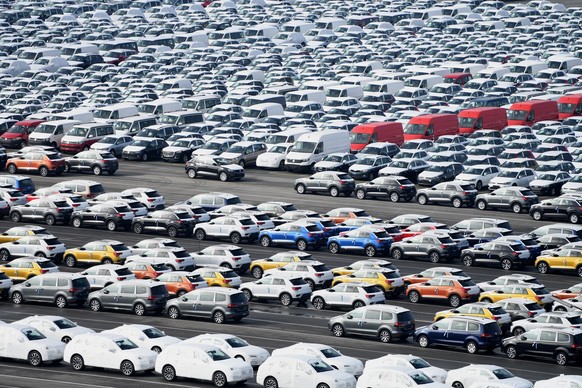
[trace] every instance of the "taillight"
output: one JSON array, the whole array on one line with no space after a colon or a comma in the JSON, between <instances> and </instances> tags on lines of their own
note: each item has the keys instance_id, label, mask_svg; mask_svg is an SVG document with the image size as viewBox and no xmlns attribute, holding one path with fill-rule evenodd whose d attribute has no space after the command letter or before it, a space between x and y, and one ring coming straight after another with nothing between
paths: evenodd
<instances>
[{"instance_id":1,"label":"taillight","mask_svg":"<svg viewBox=\"0 0 582 388\"><path fill-rule=\"evenodd\" d=\"M180 263L184 262L184 259L176 259L175 261L178 263Z\"/></svg>"},{"instance_id":2,"label":"taillight","mask_svg":"<svg viewBox=\"0 0 582 388\"><path fill-rule=\"evenodd\" d=\"M232 257L232 260L234 261L238 261L242 258L240 257Z\"/></svg>"},{"instance_id":3,"label":"taillight","mask_svg":"<svg viewBox=\"0 0 582 388\"><path fill-rule=\"evenodd\" d=\"M122 281L126 279L125 277L117 277L117 281Z\"/></svg>"},{"instance_id":4,"label":"taillight","mask_svg":"<svg viewBox=\"0 0 582 388\"><path fill-rule=\"evenodd\" d=\"M405 189L407 187L403 185L402 185L398 187L401 189Z\"/></svg>"},{"instance_id":5,"label":"taillight","mask_svg":"<svg viewBox=\"0 0 582 388\"><path fill-rule=\"evenodd\" d=\"M582 345L580 344L571 344L570 348L571 347L573 349L581 349L582 347Z\"/></svg>"},{"instance_id":6,"label":"taillight","mask_svg":"<svg viewBox=\"0 0 582 388\"><path fill-rule=\"evenodd\" d=\"M440 248L445 249L447 248L447 245L442 244L441 243Z\"/></svg>"},{"instance_id":7,"label":"taillight","mask_svg":"<svg viewBox=\"0 0 582 388\"><path fill-rule=\"evenodd\" d=\"M119 257L123 254L120 252L116 252L114 253L116 257Z\"/></svg>"},{"instance_id":8,"label":"taillight","mask_svg":"<svg viewBox=\"0 0 582 388\"><path fill-rule=\"evenodd\" d=\"M497 316L492 316L491 319L497 321L498 319L499 321L501 317Z\"/></svg>"},{"instance_id":9,"label":"taillight","mask_svg":"<svg viewBox=\"0 0 582 388\"><path fill-rule=\"evenodd\" d=\"M152 300L156 299L153 295L149 295L151 296L148 296L148 300Z\"/></svg>"},{"instance_id":10,"label":"taillight","mask_svg":"<svg viewBox=\"0 0 582 388\"><path fill-rule=\"evenodd\" d=\"M370 299L374 297L374 294L365 294L365 297L368 299Z\"/></svg>"},{"instance_id":11,"label":"taillight","mask_svg":"<svg viewBox=\"0 0 582 388\"><path fill-rule=\"evenodd\" d=\"M57 208L55 209L57 213L60 213L61 211L61 209L59 208Z\"/></svg>"},{"instance_id":12,"label":"taillight","mask_svg":"<svg viewBox=\"0 0 582 388\"><path fill-rule=\"evenodd\" d=\"M539 301L543 300L542 299L542 297L538 296L536 296L535 299Z\"/></svg>"},{"instance_id":13,"label":"taillight","mask_svg":"<svg viewBox=\"0 0 582 388\"><path fill-rule=\"evenodd\" d=\"M314 275L317 277L321 277L325 275L322 273L315 273Z\"/></svg>"},{"instance_id":14,"label":"taillight","mask_svg":"<svg viewBox=\"0 0 582 388\"><path fill-rule=\"evenodd\" d=\"M535 313L531 311L528 311L528 316L530 317L534 317L535 315Z\"/></svg>"},{"instance_id":15,"label":"taillight","mask_svg":"<svg viewBox=\"0 0 582 388\"><path fill-rule=\"evenodd\" d=\"M262 225L265 223L261 221L257 221L256 224L258 225Z\"/></svg>"},{"instance_id":16,"label":"taillight","mask_svg":"<svg viewBox=\"0 0 582 388\"><path fill-rule=\"evenodd\" d=\"M232 303L230 303L226 306L229 308L234 308L238 307L238 304Z\"/></svg>"},{"instance_id":17,"label":"taillight","mask_svg":"<svg viewBox=\"0 0 582 388\"><path fill-rule=\"evenodd\" d=\"M152 198L148 198L147 201L149 202L153 202L156 201Z\"/></svg>"},{"instance_id":18,"label":"taillight","mask_svg":"<svg viewBox=\"0 0 582 388\"><path fill-rule=\"evenodd\" d=\"M301 287L295 286L293 286L292 289L293 291L297 291L301 289Z\"/></svg>"},{"instance_id":19,"label":"taillight","mask_svg":"<svg viewBox=\"0 0 582 388\"><path fill-rule=\"evenodd\" d=\"M483 333L479 336L482 338L491 338L492 336L491 334L487 333Z\"/></svg>"},{"instance_id":20,"label":"taillight","mask_svg":"<svg viewBox=\"0 0 582 388\"><path fill-rule=\"evenodd\" d=\"M339 182L340 186L341 184L345 184L345 181L343 180L339 180L338 184Z\"/></svg>"},{"instance_id":21,"label":"taillight","mask_svg":"<svg viewBox=\"0 0 582 388\"><path fill-rule=\"evenodd\" d=\"M391 284L395 281L388 279L387 279L384 281L388 284Z\"/></svg>"},{"instance_id":22,"label":"taillight","mask_svg":"<svg viewBox=\"0 0 582 388\"><path fill-rule=\"evenodd\" d=\"M79 204L76 203L72 204L72 207L77 207L81 205Z\"/></svg>"},{"instance_id":23,"label":"taillight","mask_svg":"<svg viewBox=\"0 0 582 388\"><path fill-rule=\"evenodd\" d=\"M463 288L464 293L465 292L469 292L470 290L470 288Z\"/></svg>"},{"instance_id":24,"label":"taillight","mask_svg":"<svg viewBox=\"0 0 582 388\"><path fill-rule=\"evenodd\" d=\"M11 199L9 200L14 202L18 200L17 198L9 198Z\"/></svg>"},{"instance_id":25,"label":"taillight","mask_svg":"<svg viewBox=\"0 0 582 388\"><path fill-rule=\"evenodd\" d=\"M227 284L232 282L232 280L230 279L224 279L224 282L227 283Z\"/></svg>"},{"instance_id":26,"label":"taillight","mask_svg":"<svg viewBox=\"0 0 582 388\"><path fill-rule=\"evenodd\" d=\"M116 216L119 218L121 218L125 215L121 213L117 213Z\"/></svg>"},{"instance_id":27,"label":"taillight","mask_svg":"<svg viewBox=\"0 0 582 388\"><path fill-rule=\"evenodd\" d=\"M520 252L514 251L513 254L516 258L517 257L520 255Z\"/></svg>"},{"instance_id":28,"label":"taillight","mask_svg":"<svg viewBox=\"0 0 582 388\"><path fill-rule=\"evenodd\" d=\"M56 248L53 246L47 246L46 249L50 251L51 251Z\"/></svg>"},{"instance_id":29,"label":"taillight","mask_svg":"<svg viewBox=\"0 0 582 388\"><path fill-rule=\"evenodd\" d=\"M313 233L308 233L307 235L308 237L312 237L316 235Z\"/></svg>"},{"instance_id":30,"label":"taillight","mask_svg":"<svg viewBox=\"0 0 582 388\"><path fill-rule=\"evenodd\" d=\"M50 271L43 269L42 269L40 271L41 274L44 274Z\"/></svg>"},{"instance_id":31,"label":"taillight","mask_svg":"<svg viewBox=\"0 0 582 388\"><path fill-rule=\"evenodd\" d=\"M250 229L250 227L248 226L242 226L241 229L244 230Z\"/></svg>"},{"instance_id":32,"label":"taillight","mask_svg":"<svg viewBox=\"0 0 582 388\"><path fill-rule=\"evenodd\" d=\"M69 291L69 293L73 294L77 292L79 290L75 288L70 288Z\"/></svg>"}]
</instances>

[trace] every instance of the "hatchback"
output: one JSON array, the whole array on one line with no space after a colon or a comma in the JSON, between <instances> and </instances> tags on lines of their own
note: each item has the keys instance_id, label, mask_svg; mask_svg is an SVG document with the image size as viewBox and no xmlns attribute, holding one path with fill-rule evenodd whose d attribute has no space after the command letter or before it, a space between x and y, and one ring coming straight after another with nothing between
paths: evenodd
<instances>
[{"instance_id":1,"label":"hatchback","mask_svg":"<svg viewBox=\"0 0 582 388\"><path fill-rule=\"evenodd\" d=\"M134 214L131 208L123 201L115 201L100 204L96 204L87 208L88 209L73 211L71 218L71 223L73 227L80 228L84 226L99 227L104 227L110 231L114 231L123 226L124 230L129 230L134 219Z\"/></svg>"},{"instance_id":2,"label":"hatchback","mask_svg":"<svg viewBox=\"0 0 582 388\"><path fill-rule=\"evenodd\" d=\"M426 282L412 284L407 287L406 292L409 300L413 303L418 303L421 299L446 300L453 307L459 307L465 301L475 301L479 295L479 288L469 277L444 276L442 277L436 277Z\"/></svg>"},{"instance_id":3,"label":"hatchback","mask_svg":"<svg viewBox=\"0 0 582 388\"><path fill-rule=\"evenodd\" d=\"M441 182L430 188L418 190L416 196L417 202L422 205L426 205L430 202L441 204L452 204L455 208L459 208L464 205L468 207L472 207L475 201L477 194L477 190L470 184L461 184L453 182Z\"/></svg>"},{"instance_id":4,"label":"hatchback","mask_svg":"<svg viewBox=\"0 0 582 388\"><path fill-rule=\"evenodd\" d=\"M10 211L9 216L13 222L19 222L23 220L37 221L44 221L48 225L53 225L58 222L60 222L65 225L69 223L74 209L68 204L64 198L58 197L51 200L47 198L34 200L24 205L13 206Z\"/></svg>"},{"instance_id":5,"label":"hatchback","mask_svg":"<svg viewBox=\"0 0 582 388\"><path fill-rule=\"evenodd\" d=\"M65 251L64 258L65 264L69 267L73 267L79 263L90 263L113 264L122 264L131 253L130 249L121 242L116 240L98 240L87 243L81 247L68 249Z\"/></svg>"},{"instance_id":6,"label":"hatchback","mask_svg":"<svg viewBox=\"0 0 582 388\"><path fill-rule=\"evenodd\" d=\"M336 254L342 251L361 252L370 257L376 256L379 253L384 254L388 253L393 242L393 239L384 229L373 226L375 225L368 226L366 225L351 231L341 233L337 236L333 236L328 239L327 245L330 252Z\"/></svg>"},{"instance_id":7,"label":"hatchback","mask_svg":"<svg viewBox=\"0 0 582 388\"><path fill-rule=\"evenodd\" d=\"M299 225L295 222L291 222L275 227L274 229L264 230L260 232L259 237L260 244L265 247L268 247L272 245L294 245L301 251L307 250L310 246L315 249L324 244L325 240L324 232L321 231L316 224Z\"/></svg>"}]
</instances>

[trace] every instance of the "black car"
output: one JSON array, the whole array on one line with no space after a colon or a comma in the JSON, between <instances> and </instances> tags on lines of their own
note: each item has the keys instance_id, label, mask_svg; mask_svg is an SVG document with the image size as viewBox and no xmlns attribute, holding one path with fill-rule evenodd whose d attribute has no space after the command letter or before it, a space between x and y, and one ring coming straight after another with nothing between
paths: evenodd
<instances>
[{"instance_id":1,"label":"black car","mask_svg":"<svg viewBox=\"0 0 582 388\"><path fill-rule=\"evenodd\" d=\"M437 163L433 164L428 168L418 175L417 182L419 185L430 186L443 182L447 181L451 181L455 179L455 177L464 171L464 167L461 163L450 162L446 163Z\"/></svg>"},{"instance_id":2,"label":"black car","mask_svg":"<svg viewBox=\"0 0 582 388\"><path fill-rule=\"evenodd\" d=\"M490 193L479 194L476 199L476 205L479 210L485 210L489 208L500 209L510 209L515 213L520 213L524 209L528 210L533 205L539 202L538 196L528 188L522 187L504 187L493 191Z\"/></svg>"},{"instance_id":3,"label":"black car","mask_svg":"<svg viewBox=\"0 0 582 388\"><path fill-rule=\"evenodd\" d=\"M524 267L527 263L530 257L530 253L526 246L518 242L492 241L490 242L478 245L472 248L464 249L461 253L461 261L466 266L472 266L479 263L500 265L502 269L507 270L517 267Z\"/></svg>"},{"instance_id":4,"label":"black car","mask_svg":"<svg viewBox=\"0 0 582 388\"><path fill-rule=\"evenodd\" d=\"M104 60L102 56L98 54L84 53L80 53L72 56L67 60L71 66L77 66L83 69L87 69L89 67L94 64L100 63L104 63Z\"/></svg>"},{"instance_id":5,"label":"black car","mask_svg":"<svg viewBox=\"0 0 582 388\"><path fill-rule=\"evenodd\" d=\"M522 355L527 355L548 358L552 358L559 365L567 365L570 361L579 362L582 358L582 330L578 328L565 328L561 329L553 328L537 328L528 331L522 334L504 339L502 345L502 351L506 354L508 358L514 359Z\"/></svg>"},{"instance_id":6,"label":"black car","mask_svg":"<svg viewBox=\"0 0 582 388\"><path fill-rule=\"evenodd\" d=\"M167 147L162 150L162 159L167 162L187 162L191 157L193 151L203 146L205 141L199 137L188 137L186 138L181 138L173 142Z\"/></svg>"},{"instance_id":7,"label":"black car","mask_svg":"<svg viewBox=\"0 0 582 388\"><path fill-rule=\"evenodd\" d=\"M119 166L117 158L111 153L102 151L90 150L80 152L73 156L65 159L65 172L70 172L74 171L79 172L89 172L100 176L103 172L107 172L110 175L114 174L117 170Z\"/></svg>"},{"instance_id":8,"label":"black car","mask_svg":"<svg viewBox=\"0 0 582 388\"><path fill-rule=\"evenodd\" d=\"M379 177L369 182L357 184L355 190L356 197L359 199L364 199L369 197L374 198L388 198L393 202L397 202L401 200L409 201L416 196L416 189L413 183L405 177L399 176L386 176L384 177Z\"/></svg>"},{"instance_id":9,"label":"black car","mask_svg":"<svg viewBox=\"0 0 582 388\"><path fill-rule=\"evenodd\" d=\"M160 124L158 125L152 125L145 128L139 131L135 136L136 140L147 138L148 139L161 139L165 140L174 134L179 132L182 130L179 126L167 124Z\"/></svg>"},{"instance_id":10,"label":"black car","mask_svg":"<svg viewBox=\"0 0 582 388\"><path fill-rule=\"evenodd\" d=\"M529 214L534 220L539 221L547 218L556 219L564 219L574 224L578 223L582 216L582 200L572 198L562 197L560 198L554 198L543 201L539 204L533 205L530 209Z\"/></svg>"},{"instance_id":11,"label":"black car","mask_svg":"<svg viewBox=\"0 0 582 388\"><path fill-rule=\"evenodd\" d=\"M540 236L536 240L540 246L540 251L555 249L559 248L567 244L576 243L582 241L577 235L564 233L552 233Z\"/></svg>"},{"instance_id":12,"label":"black car","mask_svg":"<svg viewBox=\"0 0 582 388\"><path fill-rule=\"evenodd\" d=\"M130 160L139 160L146 161L150 159L160 159L163 148L167 147L168 145L164 140L156 138L148 139L143 139L139 139L135 141L130 145L124 148L122 154L123 159Z\"/></svg>"},{"instance_id":13,"label":"black car","mask_svg":"<svg viewBox=\"0 0 582 388\"><path fill-rule=\"evenodd\" d=\"M187 162L185 166L185 171L188 177L192 179L205 176L218 177L221 181L240 180L245 176L245 171L243 167L237 164L225 163L220 156L210 155L205 155L201 156L197 156Z\"/></svg>"},{"instance_id":14,"label":"black car","mask_svg":"<svg viewBox=\"0 0 582 388\"><path fill-rule=\"evenodd\" d=\"M355 180L345 173L332 171L327 171L325 172L318 172L308 177L296 179L295 182L294 187L297 193L304 194L308 192L319 193L327 192L333 197L337 197L342 193L346 196L350 196L355 188Z\"/></svg>"},{"instance_id":15,"label":"black car","mask_svg":"<svg viewBox=\"0 0 582 388\"><path fill-rule=\"evenodd\" d=\"M428 168L430 167L426 161L422 159L400 159L392 161L387 167L382 168L379 172L379 176L394 176L396 175L403 176L409 179L414 182L416 182L419 175Z\"/></svg>"},{"instance_id":16,"label":"black car","mask_svg":"<svg viewBox=\"0 0 582 388\"><path fill-rule=\"evenodd\" d=\"M162 232L166 233L171 237L175 237L179 234L182 234L186 236L191 236L193 232L196 221L187 212L163 210L157 210L145 216L134 218L131 227L134 232L138 234L145 232Z\"/></svg>"},{"instance_id":17,"label":"black car","mask_svg":"<svg viewBox=\"0 0 582 388\"><path fill-rule=\"evenodd\" d=\"M387 156L373 155L362 157L349 168L348 172L351 177L355 179L361 179L370 180L377 176L380 169L387 166L393 160Z\"/></svg>"},{"instance_id":18,"label":"black car","mask_svg":"<svg viewBox=\"0 0 582 388\"><path fill-rule=\"evenodd\" d=\"M424 234L412 237L393 243L390 249L390 253L391 257L397 260L408 259L415 259L421 257L426 257L431 263L438 263L442 259L450 261L458 257L459 253L458 245L454 240L447 236Z\"/></svg>"},{"instance_id":19,"label":"black car","mask_svg":"<svg viewBox=\"0 0 582 388\"><path fill-rule=\"evenodd\" d=\"M538 178L530 182L530 187L533 192L539 195L545 195L554 196L560 192L563 185L571 179L571 177L568 173L564 172L550 172L546 173L543 173L538 176Z\"/></svg>"},{"instance_id":20,"label":"black car","mask_svg":"<svg viewBox=\"0 0 582 388\"><path fill-rule=\"evenodd\" d=\"M134 216L133 210L126 204L121 202L116 204L110 203L96 204L84 210L74 211L71 217L71 223L76 229L84 226L105 227L109 230L113 231L120 227L124 227L128 231L130 227Z\"/></svg>"},{"instance_id":21,"label":"black car","mask_svg":"<svg viewBox=\"0 0 582 388\"><path fill-rule=\"evenodd\" d=\"M465 236L470 246L474 246L477 244L481 244L489 242L503 236L502 232L497 228L484 228L473 232Z\"/></svg>"}]
</instances>

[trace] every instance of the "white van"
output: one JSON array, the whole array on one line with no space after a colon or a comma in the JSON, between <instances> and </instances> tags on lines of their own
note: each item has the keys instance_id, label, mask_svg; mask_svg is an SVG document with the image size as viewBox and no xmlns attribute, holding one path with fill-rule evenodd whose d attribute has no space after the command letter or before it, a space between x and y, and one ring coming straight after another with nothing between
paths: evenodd
<instances>
[{"instance_id":1,"label":"white van","mask_svg":"<svg viewBox=\"0 0 582 388\"><path fill-rule=\"evenodd\" d=\"M221 99L219 95L213 94L206 95L198 95L181 100L182 109L198 111L198 112L205 113L213 107L221 104Z\"/></svg>"},{"instance_id":2,"label":"white van","mask_svg":"<svg viewBox=\"0 0 582 388\"><path fill-rule=\"evenodd\" d=\"M159 116L166 113L182 110L182 104L178 101L171 99L163 98L158 99L143 103L138 106L138 113L146 115L152 115Z\"/></svg>"},{"instance_id":3,"label":"white van","mask_svg":"<svg viewBox=\"0 0 582 388\"><path fill-rule=\"evenodd\" d=\"M475 78L480 78L498 80L505 74L509 73L510 69L506 67L489 67L487 68L482 70L478 72L475 76Z\"/></svg>"},{"instance_id":4,"label":"white van","mask_svg":"<svg viewBox=\"0 0 582 388\"><path fill-rule=\"evenodd\" d=\"M554 55L547 58L548 67L551 69L557 69L562 70L568 73L573 67L577 66L582 65L582 58L578 58L574 56L570 55Z\"/></svg>"},{"instance_id":5,"label":"white van","mask_svg":"<svg viewBox=\"0 0 582 388\"><path fill-rule=\"evenodd\" d=\"M279 116L284 115L285 111L282 105L277 103L264 103L260 104L256 104L244 109L242 116L245 118L253 120L258 121L267 117L274 116Z\"/></svg>"},{"instance_id":6,"label":"white van","mask_svg":"<svg viewBox=\"0 0 582 388\"><path fill-rule=\"evenodd\" d=\"M304 170L311 171L316 163L329 154L337 152L349 152L350 144L350 135L348 131L334 130L325 130L321 131L303 134L296 140L294 145L286 157L285 165L289 171L300 171Z\"/></svg>"},{"instance_id":7,"label":"white van","mask_svg":"<svg viewBox=\"0 0 582 388\"><path fill-rule=\"evenodd\" d=\"M329 30L333 31L334 30L338 27L347 24L347 22L345 19L334 17L323 17L315 21L315 28L321 29L324 30Z\"/></svg>"},{"instance_id":8,"label":"white van","mask_svg":"<svg viewBox=\"0 0 582 388\"><path fill-rule=\"evenodd\" d=\"M38 126L35 129L29 136L29 145L46 145L51 146L54 148L59 148L61 144L61 141L65 133L74 126L81 123L80 121L72 120L59 120L55 121L47 121L42 123Z\"/></svg>"},{"instance_id":9,"label":"white van","mask_svg":"<svg viewBox=\"0 0 582 388\"><path fill-rule=\"evenodd\" d=\"M431 88L435 85L443 82L443 77L436 75L423 75L421 76L414 76L410 77L404 81L404 85L408 87L413 87L417 88L428 89L427 90Z\"/></svg>"},{"instance_id":10,"label":"white van","mask_svg":"<svg viewBox=\"0 0 582 388\"><path fill-rule=\"evenodd\" d=\"M114 122L113 127L116 135L134 135L141 130L149 126L158 124L156 116L152 115L139 115L137 116L133 116L120 119Z\"/></svg>"},{"instance_id":11,"label":"white van","mask_svg":"<svg viewBox=\"0 0 582 388\"><path fill-rule=\"evenodd\" d=\"M338 85L340 85L340 81L324 80L315 80L313 81L307 81L303 82L299 88L299 90L317 90L327 92L327 90L331 87Z\"/></svg>"},{"instance_id":12,"label":"white van","mask_svg":"<svg viewBox=\"0 0 582 388\"><path fill-rule=\"evenodd\" d=\"M288 32L294 32L304 34L315 27L315 24L310 22L297 20L293 20L293 21L288 22L283 25L281 31Z\"/></svg>"},{"instance_id":13,"label":"white van","mask_svg":"<svg viewBox=\"0 0 582 388\"><path fill-rule=\"evenodd\" d=\"M120 119L133 116L137 116L139 113L137 108L135 105L126 103L119 103L98 108L93 113L96 122L113 122Z\"/></svg>"},{"instance_id":14,"label":"white van","mask_svg":"<svg viewBox=\"0 0 582 388\"><path fill-rule=\"evenodd\" d=\"M268 23L263 23L252 26L245 29L245 37L265 37L270 39L274 37L279 31L277 25Z\"/></svg>"},{"instance_id":15,"label":"white van","mask_svg":"<svg viewBox=\"0 0 582 388\"><path fill-rule=\"evenodd\" d=\"M313 132L304 128L292 128L283 131L271 134L266 140L265 142L267 145L268 149L277 144L284 143L294 143L300 136L305 134Z\"/></svg>"},{"instance_id":16,"label":"white van","mask_svg":"<svg viewBox=\"0 0 582 388\"><path fill-rule=\"evenodd\" d=\"M297 91L290 92L285 95L285 99L287 103L293 103L305 101L311 101L318 102L322 104L325 103L326 99L325 93L323 91L315 90L299 90Z\"/></svg>"},{"instance_id":17,"label":"white van","mask_svg":"<svg viewBox=\"0 0 582 388\"><path fill-rule=\"evenodd\" d=\"M53 114L49 116L49 121L66 120L74 120L84 124L86 123L90 123L94 121L93 113L87 108L76 108L69 111L62 112Z\"/></svg>"},{"instance_id":18,"label":"white van","mask_svg":"<svg viewBox=\"0 0 582 388\"><path fill-rule=\"evenodd\" d=\"M351 97L359 99L363 96L363 90L362 86L356 85L349 85L336 85L329 87L326 91L326 97L330 97L334 98L339 97Z\"/></svg>"},{"instance_id":19,"label":"white van","mask_svg":"<svg viewBox=\"0 0 582 388\"><path fill-rule=\"evenodd\" d=\"M394 95L395 94L404 87L404 82L397 80L382 80L378 81L374 81L367 84L363 87L364 94L379 93L386 93Z\"/></svg>"},{"instance_id":20,"label":"white van","mask_svg":"<svg viewBox=\"0 0 582 388\"><path fill-rule=\"evenodd\" d=\"M162 81L155 87L155 90L159 91L163 91L171 89L192 89L192 84L190 80L188 79L166 79Z\"/></svg>"},{"instance_id":21,"label":"white van","mask_svg":"<svg viewBox=\"0 0 582 388\"><path fill-rule=\"evenodd\" d=\"M43 47L27 47L21 50L18 55L18 59L24 60L29 63L31 63L41 58L48 57L56 57L60 56L60 52L58 49L54 49Z\"/></svg>"},{"instance_id":22,"label":"white van","mask_svg":"<svg viewBox=\"0 0 582 388\"><path fill-rule=\"evenodd\" d=\"M352 64L350 68L349 72L357 74L364 75L368 74L374 70L377 70L382 69L382 63L379 61L375 61L371 60L373 61L367 61L355 63Z\"/></svg>"},{"instance_id":23,"label":"white van","mask_svg":"<svg viewBox=\"0 0 582 388\"><path fill-rule=\"evenodd\" d=\"M63 44L60 47L61 56L62 55L67 58L79 54L99 54L99 49L97 45L89 44Z\"/></svg>"},{"instance_id":24,"label":"white van","mask_svg":"<svg viewBox=\"0 0 582 388\"><path fill-rule=\"evenodd\" d=\"M360 75L351 75L349 76L341 77L340 84L345 85L357 85L362 87L362 88L369 83L375 81L376 79L372 77L368 76Z\"/></svg>"},{"instance_id":25,"label":"white van","mask_svg":"<svg viewBox=\"0 0 582 388\"><path fill-rule=\"evenodd\" d=\"M548 68L548 64L546 62L533 60L527 60L518 63L510 67L510 71L513 73L525 73L534 75L540 71Z\"/></svg>"},{"instance_id":26,"label":"white van","mask_svg":"<svg viewBox=\"0 0 582 388\"><path fill-rule=\"evenodd\" d=\"M474 76L480 71L486 68L486 65L480 64L467 64L455 63L449 67L450 72L453 73L469 73L473 75Z\"/></svg>"}]
</instances>

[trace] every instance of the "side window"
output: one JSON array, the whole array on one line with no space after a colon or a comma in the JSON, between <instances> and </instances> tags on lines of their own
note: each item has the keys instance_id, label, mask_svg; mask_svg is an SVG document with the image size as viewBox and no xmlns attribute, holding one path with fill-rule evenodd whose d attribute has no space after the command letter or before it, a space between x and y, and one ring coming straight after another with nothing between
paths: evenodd
<instances>
[{"instance_id":1,"label":"side window","mask_svg":"<svg viewBox=\"0 0 582 388\"><path fill-rule=\"evenodd\" d=\"M200 301L203 302L214 302L214 293L204 292L200 294Z\"/></svg>"},{"instance_id":2,"label":"side window","mask_svg":"<svg viewBox=\"0 0 582 388\"><path fill-rule=\"evenodd\" d=\"M381 312L376 310L367 310L365 314L365 319L374 320L380 320Z\"/></svg>"},{"instance_id":3,"label":"side window","mask_svg":"<svg viewBox=\"0 0 582 388\"><path fill-rule=\"evenodd\" d=\"M57 283L57 279L56 278L52 278L48 277L50 278L44 278L43 281L43 287L56 287Z\"/></svg>"},{"instance_id":4,"label":"side window","mask_svg":"<svg viewBox=\"0 0 582 388\"><path fill-rule=\"evenodd\" d=\"M466 331L467 327L467 322L461 321L453 321L451 325L451 330L464 331Z\"/></svg>"}]
</instances>

